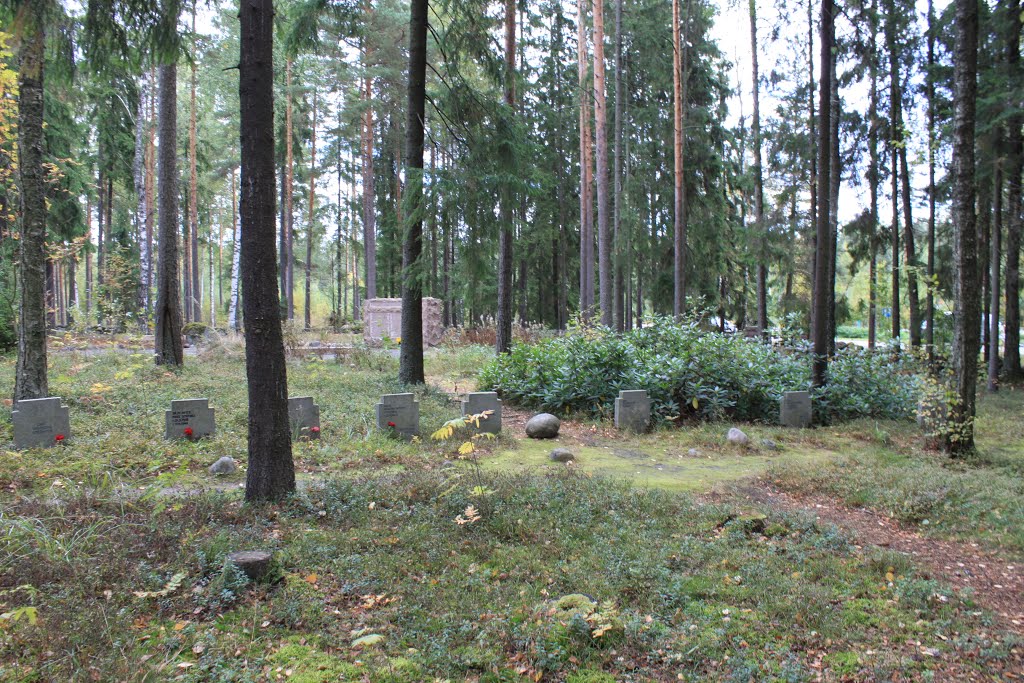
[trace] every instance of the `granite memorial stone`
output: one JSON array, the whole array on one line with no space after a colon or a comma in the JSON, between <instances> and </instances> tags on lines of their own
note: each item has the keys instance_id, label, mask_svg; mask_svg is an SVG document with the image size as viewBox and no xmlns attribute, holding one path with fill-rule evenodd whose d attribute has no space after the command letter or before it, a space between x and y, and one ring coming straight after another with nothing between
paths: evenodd
<instances>
[{"instance_id":1,"label":"granite memorial stone","mask_svg":"<svg viewBox=\"0 0 1024 683\"><path fill-rule=\"evenodd\" d=\"M291 397L288 402L289 421L293 439L320 439L320 409L312 397Z\"/></svg>"},{"instance_id":2,"label":"granite memorial stone","mask_svg":"<svg viewBox=\"0 0 1024 683\"><path fill-rule=\"evenodd\" d=\"M391 394L382 396L380 403L376 404L376 416L377 426L381 431L393 433L406 440L410 440L419 434L419 405L413 393L405 393L401 394Z\"/></svg>"},{"instance_id":3,"label":"granite memorial stone","mask_svg":"<svg viewBox=\"0 0 1024 683\"><path fill-rule=\"evenodd\" d=\"M780 421L783 426L795 428L809 428L812 423L812 411L810 393L805 391L784 392L780 407Z\"/></svg>"},{"instance_id":4,"label":"granite memorial stone","mask_svg":"<svg viewBox=\"0 0 1024 683\"><path fill-rule=\"evenodd\" d=\"M18 402L12 413L15 447L20 450L35 447L48 448L59 444L70 438L69 407L61 406L61 397L49 397L40 399L24 399Z\"/></svg>"},{"instance_id":5,"label":"granite memorial stone","mask_svg":"<svg viewBox=\"0 0 1024 683\"><path fill-rule=\"evenodd\" d=\"M165 439L182 439L193 440L214 434L215 430L215 423L214 410L208 407L208 398L172 400L170 410L165 411Z\"/></svg>"},{"instance_id":6,"label":"granite memorial stone","mask_svg":"<svg viewBox=\"0 0 1024 683\"><path fill-rule=\"evenodd\" d=\"M471 415L478 415L487 411L492 411L488 417L480 419L479 426L471 425L472 429L477 433L488 433L497 434L501 432L502 410L502 401L498 399L496 392L475 392L467 394L466 399L461 402L462 413L463 417Z\"/></svg>"},{"instance_id":7,"label":"granite memorial stone","mask_svg":"<svg viewBox=\"0 0 1024 683\"><path fill-rule=\"evenodd\" d=\"M619 392L619 397L615 399L614 410L615 427L621 430L631 430L635 432L645 432L649 426L651 414L651 403L648 392L644 390L624 390Z\"/></svg>"}]
</instances>

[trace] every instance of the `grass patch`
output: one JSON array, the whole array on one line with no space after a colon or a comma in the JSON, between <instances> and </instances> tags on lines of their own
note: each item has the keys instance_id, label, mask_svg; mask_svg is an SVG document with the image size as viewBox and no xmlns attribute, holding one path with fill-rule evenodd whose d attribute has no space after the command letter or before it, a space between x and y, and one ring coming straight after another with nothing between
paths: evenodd
<instances>
[{"instance_id":1,"label":"grass patch","mask_svg":"<svg viewBox=\"0 0 1024 683\"><path fill-rule=\"evenodd\" d=\"M205 494L176 501L160 512L149 503L79 495L48 503L24 500L4 505L0 576L4 611L30 604L39 616L35 626L23 620L0 628L0 680L112 680L257 681L285 672L299 681L532 680L538 675L575 681L716 680L812 680L821 669L848 676L923 676L952 657L981 671L1000 662L973 633L985 626L971 605L905 566L893 582L885 576L890 558L860 555L837 530L801 516L773 515L750 525L733 505L699 505L687 497L564 473L550 476L481 474L482 494L461 473L433 471L330 480L275 508L246 508L233 496ZM276 552L279 581L254 585L225 574L224 556L232 549L267 547ZM181 584L159 597L136 597L135 590L160 591L181 573ZM460 525L455 521L471 505L479 512L476 521Z\"/></svg>"}]
</instances>

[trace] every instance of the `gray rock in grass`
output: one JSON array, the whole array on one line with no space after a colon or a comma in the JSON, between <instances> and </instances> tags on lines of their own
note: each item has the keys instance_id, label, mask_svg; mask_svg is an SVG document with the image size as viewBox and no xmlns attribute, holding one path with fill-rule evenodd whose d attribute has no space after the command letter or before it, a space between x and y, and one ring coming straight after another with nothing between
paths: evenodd
<instances>
[{"instance_id":1,"label":"gray rock in grass","mask_svg":"<svg viewBox=\"0 0 1024 683\"><path fill-rule=\"evenodd\" d=\"M560 425L560 420L553 415L546 413L541 413L531 418L526 425L526 435L530 438L539 439L554 438L558 436Z\"/></svg>"},{"instance_id":2,"label":"gray rock in grass","mask_svg":"<svg viewBox=\"0 0 1024 683\"><path fill-rule=\"evenodd\" d=\"M549 458L554 462L567 463L575 460L575 455L570 450L562 448L558 448L551 451Z\"/></svg>"},{"instance_id":3,"label":"gray rock in grass","mask_svg":"<svg viewBox=\"0 0 1024 683\"><path fill-rule=\"evenodd\" d=\"M748 436L740 429L734 427L729 429L726 438L728 443L743 446L748 445L750 441Z\"/></svg>"}]
</instances>

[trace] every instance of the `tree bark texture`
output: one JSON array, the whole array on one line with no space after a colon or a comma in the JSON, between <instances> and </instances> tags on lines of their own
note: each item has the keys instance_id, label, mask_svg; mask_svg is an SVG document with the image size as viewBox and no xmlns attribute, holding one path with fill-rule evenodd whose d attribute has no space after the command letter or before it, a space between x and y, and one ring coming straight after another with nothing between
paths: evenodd
<instances>
[{"instance_id":1,"label":"tree bark texture","mask_svg":"<svg viewBox=\"0 0 1024 683\"><path fill-rule=\"evenodd\" d=\"M372 78L366 74L363 85L363 97L365 104L365 111L363 115L362 140L362 178L363 196L362 200L363 218L364 259L366 272L365 279L366 299L377 298L376 243L374 169L373 149L374 145L373 130L372 89ZM366 46L364 57L364 68L368 68L370 49Z\"/></svg>"},{"instance_id":2,"label":"tree bark texture","mask_svg":"<svg viewBox=\"0 0 1024 683\"><path fill-rule=\"evenodd\" d=\"M146 173L146 158L148 138L148 129L146 113L148 82L145 71L139 78L139 99L136 112L135 143L133 163L133 178L136 197L136 209L134 219L137 241L139 245L139 259L140 275L137 293L137 303L140 313L139 322L143 332L148 332L148 321L145 315L148 302L148 280L147 276L150 266L149 242L146 238L147 212Z\"/></svg>"},{"instance_id":3,"label":"tree bark texture","mask_svg":"<svg viewBox=\"0 0 1024 683\"><path fill-rule=\"evenodd\" d=\"M995 177L993 181L994 219L989 240L990 255L989 262L989 289L990 303L988 315L989 331L987 341L989 345L988 352L988 362L987 391L996 393L999 383L999 352L1000 286L1001 247L1002 225L1002 194L1003 182L1001 165L997 161L994 170Z\"/></svg>"},{"instance_id":4,"label":"tree bark texture","mask_svg":"<svg viewBox=\"0 0 1024 683\"><path fill-rule=\"evenodd\" d=\"M48 397L46 303L46 227L47 211L45 195L44 139L44 98L45 31L42 16L28 7L24 12L26 22L20 48L18 123L18 154L22 220L19 273L21 280L18 323L18 350L13 402Z\"/></svg>"},{"instance_id":5,"label":"tree bark texture","mask_svg":"<svg viewBox=\"0 0 1024 683\"><path fill-rule=\"evenodd\" d=\"M1021 133L1024 120L1020 113L1020 102L1013 102L1014 112L1007 124L1007 209L1008 213L1006 243L1004 373L1008 381L1018 381L1024 377L1020 356L1020 258L1022 223L1022 198L1021 177L1024 170L1024 138ZM1006 55L1007 67L1011 83L1016 83L1020 77L1020 56L1019 47L1021 27L1020 4L1018 0L1011 0L1008 4L1008 18Z\"/></svg>"},{"instance_id":6,"label":"tree bark texture","mask_svg":"<svg viewBox=\"0 0 1024 683\"><path fill-rule=\"evenodd\" d=\"M754 193L754 211L755 231L757 235L756 243L758 247L757 284L758 326L765 340L769 338L767 304L768 297L767 288L767 264L766 243L767 237L763 217L764 212L762 162L762 146L760 116L759 75L757 29L756 0L749 0L749 10L751 49L753 106L752 128L754 159L753 171Z\"/></svg>"},{"instance_id":7,"label":"tree bark texture","mask_svg":"<svg viewBox=\"0 0 1024 683\"><path fill-rule=\"evenodd\" d=\"M812 335L814 357L812 363L812 384L816 387L824 386L827 380L828 348L828 264L830 257L830 228L831 120L831 75L832 45L834 41L834 8L832 0L821 0L821 30L818 135L818 167L816 233L815 274L813 297L814 313Z\"/></svg>"},{"instance_id":8,"label":"tree bark texture","mask_svg":"<svg viewBox=\"0 0 1024 683\"><path fill-rule=\"evenodd\" d=\"M159 260L157 305L154 313L155 323L155 357L157 365L181 366L183 362L181 305L178 251L178 189L176 135L177 126L176 105L177 68L175 62L159 66L159 117L158 121L160 138L158 157Z\"/></svg>"},{"instance_id":9,"label":"tree bark texture","mask_svg":"<svg viewBox=\"0 0 1024 683\"><path fill-rule=\"evenodd\" d=\"M276 273L275 232L275 185L273 87L273 0L242 0L239 12L241 29L239 75L241 174L241 260L248 388L248 467L246 481L246 500L251 502L281 499L296 489L288 410L288 388Z\"/></svg>"},{"instance_id":10,"label":"tree bark texture","mask_svg":"<svg viewBox=\"0 0 1024 683\"><path fill-rule=\"evenodd\" d=\"M591 96L587 87L589 54L586 31L586 0L578 0L578 63L580 102L580 206L581 219L580 226L580 311L584 319L589 320L595 304L594 295L594 254L593 215L592 139L590 105Z\"/></svg>"},{"instance_id":11,"label":"tree bark texture","mask_svg":"<svg viewBox=\"0 0 1024 683\"><path fill-rule=\"evenodd\" d=\"M425 119L425 90L427 51L428 0L412 0L410 10L409 71L406 131L406 199L409 208L404 212L406 225L403 243L402 308L401 326L402 340L400 355L399 380L407 384L421 384L425 382L423 355L422 309L422 282L423 174Z\"/></svg>"},{"instance_id":12,"label":"tree bark texture","mask_svg":"<svg viewBox=\"0 0 1024 683\"><path fill-rule=\"evenodd\" d=\"M311 266L315 233L315 206L316 196L315 192L316 176L316 135L318 100L318 93L314 86L312 116L312 130L310 168L310 182L307 227L306 261L304 271L305 282L304 293L304 328L308 330L311 326Z\"/></svg>"},{"instance_id":13,"label":"tree bark texture","mask_svg":"<svg viewBox=\"0 0 1024 683\"><path fill-rule=\"evenodd\" d=\"M974 419L980 338L980 319L977 240L975 221L975 123L977 88L978 38L978 3L973 0L955 0L954 97L952 175L952 202L954 281L953 342L950 361L952 366L954 401L949 411L950 424L945 441L945 450L954 457L966 456L974 451Z\"/></svg>"},{"instance_id":14,"label":"tree bark texture","mask_svg":"<svg viewBox=\"0 0 1024 683\"><path fill-rule=\"evenodd\" d=\"M604 41L604 0L593 0L594 84L596 171L599 292L602 326L613 327L613 322L611 237L608 212L608 160Z\"/></svg>"},{"instance_id":15,"label":"tree bark texture","mask_svg":"<svg viewBox=\"0 0 1024 683\"><path fill-rule=\"evenodd\" d=\"M683 87L683 58L680 34L682 30L679 4L680 0L673 0L672 42L673 46L673 125L674 137L673 147L674 169L673 240L674 255L673 278L673 314L677 320L681 320L685 306L686 236L686 214L683 147L684 142L683 120L684 116Z\"/></svg>"},{"instance_id":16,"label":"tree bark texture","mask_svg":"<svg viewBox=\"0 0 1024 683\"><path fill-rule=\"evenodd\" d=\"M507 353L512 345L513 271L514 200L512 187L506 182L501 191L501 221L499 233L496 334L496 353ZM504 34L505 42L505 76L504 97L508 116L510 120L515 117L516 39L516 0L505 0ZM506 162L509 172L513 173L514 159L510 144Z\"/></svg>"}]
</instances>

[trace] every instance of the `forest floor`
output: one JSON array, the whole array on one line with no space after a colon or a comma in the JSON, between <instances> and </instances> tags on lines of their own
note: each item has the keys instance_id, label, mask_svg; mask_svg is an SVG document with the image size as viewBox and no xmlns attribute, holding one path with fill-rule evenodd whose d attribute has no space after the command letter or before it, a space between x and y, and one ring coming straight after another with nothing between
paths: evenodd
<instances>
[{"instance_id":1,"label":"forest floor","mask_svg":"<svg viewBox=\"0 0 1024 683\"><path fill-rule=\"evenodd\" d=\"M606 420L568 419L555 442L524 439L526 412L506 405L502 436L460 460L461 437L435 442L428 435L458 413L457 395L473 388L475 373L491 352L479 346L442 349L426 358L431 387L420 392L422 439L410 445L379 435L373 427L373 405L381 394L397 391L397 361L387 353L356 351L337 362L311 357L289 362L290 394L314 396L321 407L322 438L294 448L301 492L288 504L255 509L240 504L246 451L245 367L238 346L229 341L199 353L177 374L155 368L135 340L113 341L110 354L68 339L67 351L51 355L51 391L72 407L72 439L59 449L0 452L0 680L371 681L748 681L1022 680L1024 672L1024 392L1010 388L981 400L977 424L979 456L958 464L929 449L914 423L864 421L805 431L741 424L753 444L744 450L725 444L726 423L689 424L642 435L620 434ZM172 398L208 397L217 412L217 434L196 444L163 440L163 412ZM270 579L251 585L224 561L228 551L253 548L272 549L277 559ZM242 465L238 474L215 480L205 467L225 454ZM572 449L578 460L569 467L547 459L554 446ZM13 384L14 357L0 357L0 386ZM11 441L9 408L0 409L0 446Z\"/></svg>"}]
</instances>

